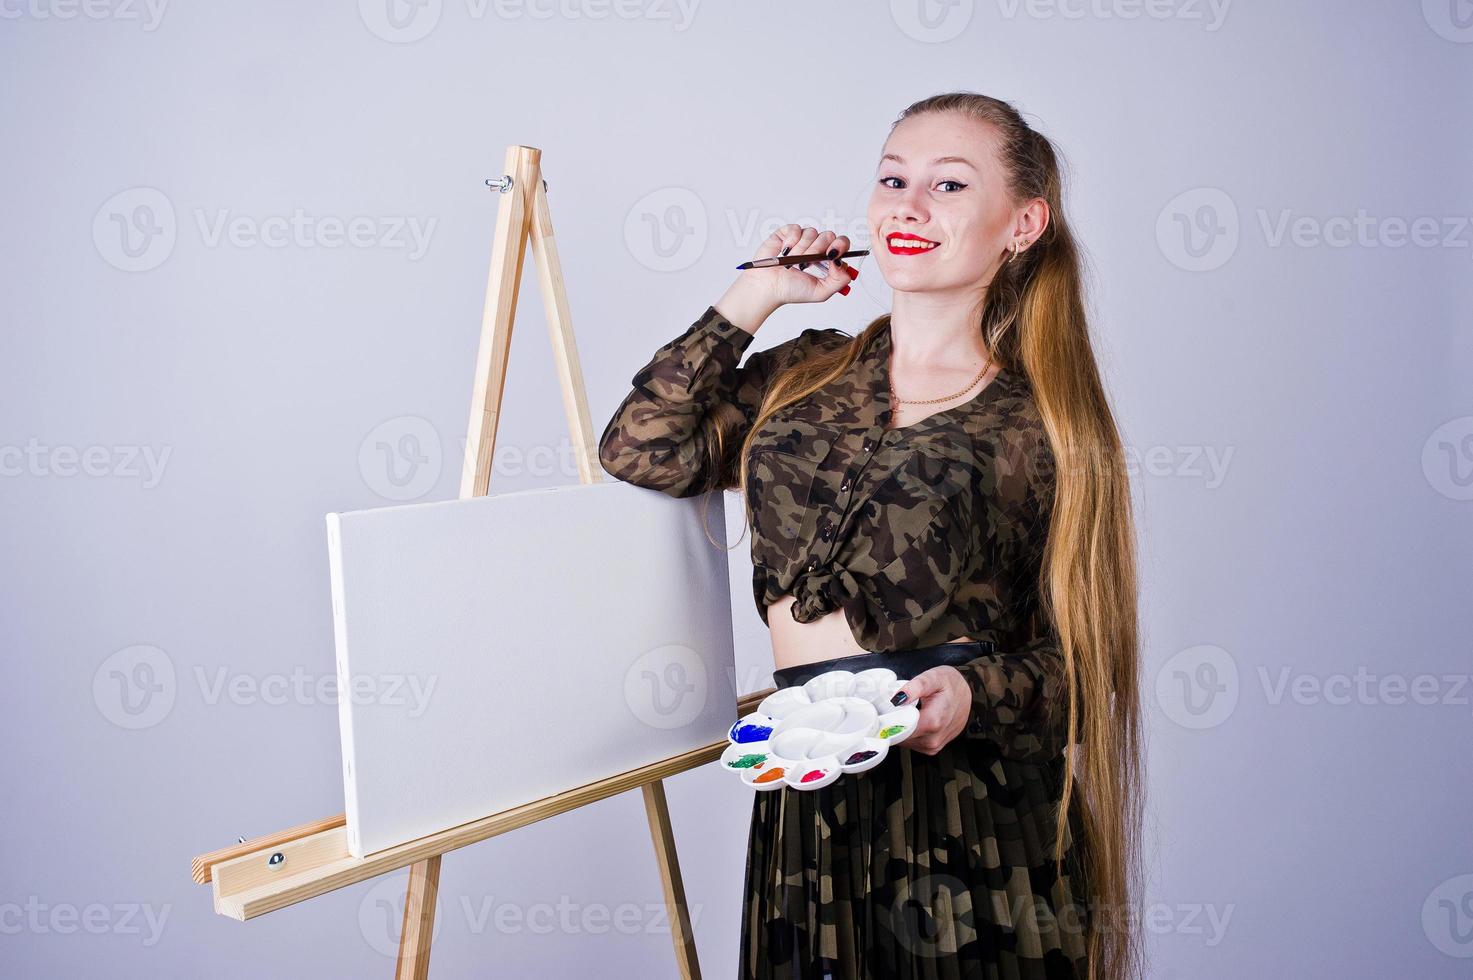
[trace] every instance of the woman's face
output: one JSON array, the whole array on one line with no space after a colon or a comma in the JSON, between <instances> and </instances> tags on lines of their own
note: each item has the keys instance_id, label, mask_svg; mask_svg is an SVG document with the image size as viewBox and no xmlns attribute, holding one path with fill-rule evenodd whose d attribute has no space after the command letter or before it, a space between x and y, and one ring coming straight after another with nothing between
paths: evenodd
<instances>
[{"instance_id":1,"label":"woman's face","mask_svg":"<svg viewBox=\"0 0 1473 980\"><path fill-rule=\"evenodd\" d=\"M902 120L891 133L883 149L867 213L872 252L887 283L896 291L981 293L1007 254L1015 238L1034 240L1038 235L1018 233L1037 220L1037 208L1020 208L1010 199L994 146L996 131L990 125L959 113L925 113Z\"/></svg>"}]
</instances>

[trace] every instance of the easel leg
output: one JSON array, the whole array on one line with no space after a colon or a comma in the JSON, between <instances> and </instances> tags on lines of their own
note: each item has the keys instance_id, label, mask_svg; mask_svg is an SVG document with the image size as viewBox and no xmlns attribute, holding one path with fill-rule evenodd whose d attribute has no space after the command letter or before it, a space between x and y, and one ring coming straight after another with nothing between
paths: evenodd
<instances>
[{"instance_id":1,"label":"easel leg","mask_svg":"<svg viewBox=\"0 0 1473 980\"><path fill-rule=\"evenodd\" d=\"M427 980L441 863L441 855L436 855L411 866L396 972L396 980Z\"/></svg>"},{"instance_id":2,"label":"easel leg","mask_svg":"<svg viewBox=\"0 0 1473 980\"><path fill-rule=\"evenodd\" d=\"M642 787L657 859L659 865L667 910L680 976L686 980L699 980L700 974L694 940L662 781L656 780Z\"/></svg>"}]
</instances>

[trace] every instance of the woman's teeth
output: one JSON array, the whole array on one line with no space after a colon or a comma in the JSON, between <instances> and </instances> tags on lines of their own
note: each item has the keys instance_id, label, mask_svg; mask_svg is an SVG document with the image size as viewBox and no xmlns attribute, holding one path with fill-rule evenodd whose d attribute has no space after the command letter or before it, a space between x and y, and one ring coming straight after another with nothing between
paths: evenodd
<instances>
[{"instance_id":1,"label":"woman's teeth","mask_svg":"<svg viewBox=\"0 0 1473 980\"><path fill-rule=\"evenodd\" d=\"M896 239L891 242L891 247L918 250L928 250L935 247L937 243L924 242Z\"/></svg>"}]
</instances>

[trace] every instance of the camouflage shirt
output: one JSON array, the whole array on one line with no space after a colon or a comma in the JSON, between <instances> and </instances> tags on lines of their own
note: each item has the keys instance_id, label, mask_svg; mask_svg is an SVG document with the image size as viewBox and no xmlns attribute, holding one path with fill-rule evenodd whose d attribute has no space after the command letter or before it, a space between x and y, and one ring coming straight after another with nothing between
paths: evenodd
<instances>
[{"instance_id":1,"label":"camouflage shirt","mask_svg":"<svg viewBox=\"0 0 1473 980\"><path fill-rule=\"evenodd\" d=\"M766 419L755 435L748 456L748 502L752 515L753 594L765 624L768 604L791 592L791 617L805 623L840 608L862 650L893 652L966 637L995 641L997 652L965 665L977 707L967 733L995 739L1014 757L1052 757L1062 749L1061 668L1056 634L1038 626L1037 578L1053 492L1054 458L1026 376L1005 367L971 400L898 429L888 429L888 320L845 373L818 391ZM680 498L736 485L734 450L718 473L706 465L710 409L720 400L739 408L750 428L768 380L783 366L813 351L848 344L855 338L835 328L811 329L738 362L754 336L731 323L712 306L633 375L633 387L601 434L600 462L610 476Z\"/></svg>"}]
</instances>

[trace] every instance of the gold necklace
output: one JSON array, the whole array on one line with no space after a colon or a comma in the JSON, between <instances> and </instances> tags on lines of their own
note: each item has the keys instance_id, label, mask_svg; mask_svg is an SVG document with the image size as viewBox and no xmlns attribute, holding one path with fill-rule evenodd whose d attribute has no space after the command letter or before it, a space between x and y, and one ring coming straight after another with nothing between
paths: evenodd
<instances>
[{"instance_id":1,"label":"gold necklace","mask_svg":"<svg viewBox=\"0 0 1473 980\"><path fill-rule=\"evenodd\" d=\"M959 397L964 394L977 384L986 373L990 365L990 360L984 362L982 370L966 388L950 396L927 400L899 400L893 385L893 379L887 370L887 378L889 385L892 405L907 404L929 404L949 401Z\"/></svg>"}]
</instances>

